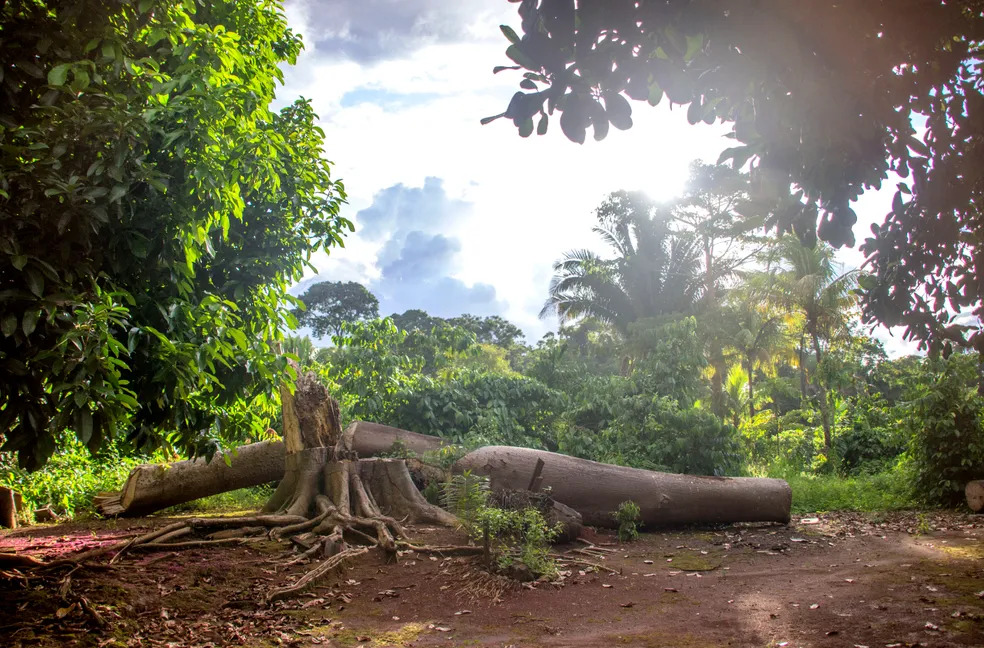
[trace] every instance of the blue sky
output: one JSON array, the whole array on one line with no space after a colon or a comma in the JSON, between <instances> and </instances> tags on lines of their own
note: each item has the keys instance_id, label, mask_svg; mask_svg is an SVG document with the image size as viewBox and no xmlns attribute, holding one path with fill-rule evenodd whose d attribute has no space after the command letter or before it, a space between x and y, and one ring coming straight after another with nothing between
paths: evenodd
<instances>
[{"instance_id":1,"label":"blue sky","mask_svg":"<svg viewBox=\"0 0 984 648\"><path fill-rule=\"evenodd\" d=\"M296 66L286 71L286 84L279 94L284 103L302 95L311 99L325 131L327 153L350 195L346 212L357 228L343 249L315 258L318 274L307 277L298 290L317 280L350 280L364 282L379 298L382 315L417 307L439 316L500 314L519 325L533 343L558 323L536 317L546 297L553 262L569 249L583 247L604 250L591 232L595 208L611 190L643 190L656 199L669 199L681 191L691 159L713 162L728 143L723 124L689 126L683 109L633 103L633 129L623 132L612 129L605 141L573 145L554 126L546 136L521 139L506 119L482 127L480 118L501 112L517 88L519 76L506 72L493 76L493 66L508 63L500 23L518 27L517 5L501 0L289 0L286 8L290 26L303 35L306 47ZM888 191L864 196L855 208L861 221L855 230L859 241L888 210L891 196ZM855 267L864 260L855 249L839 253L846 265ZM905 348L898 334L892 340L884 330L879 335L896 354Z\"/></svg>"}]
</instances>

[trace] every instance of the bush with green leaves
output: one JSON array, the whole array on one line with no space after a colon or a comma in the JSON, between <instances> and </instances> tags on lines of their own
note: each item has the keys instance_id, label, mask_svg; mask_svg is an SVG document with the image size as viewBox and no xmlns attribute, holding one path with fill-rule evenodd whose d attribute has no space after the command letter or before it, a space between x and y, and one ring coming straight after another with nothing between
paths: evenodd
<instances>
[{"instance_id":1,"label":"bush with green leaves","mask_svg":"<svg viewBox=\"0 0 984 648\"><path fill-rule=\"evenodd\" d=\"M459 518L459 519L469 532L473 534L480 511L486 506L489 496L489 481L486 477L474 475L469 470L461 474L452 476L442 485L441 506Z\"/></svg>"},{"instance_id":2,"label":"bush with green leaves","mask_svg":"<svg viewBox=\"0 0 984 648\"><path fill-rule=\"evenodd\" d=\"M919 495L929 503L950 506L957 505L964 500L963 490L967 482L984 476L984 399L977 392L977 354L969 355L955 355L945 360L930 361L931 380L921 388L913 401L906 421L911 437L909 449L915 473L915 482Z\"/></svg>"},{"instance_id":3,"label":"bush with green leaves","mask_svg":"<svg viewBox=\"0 0 984 648\"><path fill-rule=\"evenodd\" d=\"M465 441L471 433L479 431L487 443L554 449L558 448L553 434L553 423L561 413L565 403L562 394L533 379L474 372L466 372L452 380L441 382L425 379L405 390L398 396L392 417L385 421L389 424L427 434L437 435L458 443Z\"/></svg>"},{"instance_id":4,"label":"bush with green leaves","mask_svg":"<svg viewBox=\"0 0 984 648\"><path fill-rule=\"evenodd\" d=\"M880 472L892 466L905 451L908 439L905 433L905 408L901 406L892 406L878 394L871 395L863 394L850 400L844 414L837 422L833 443L834 456L838 459L838 471L843 475L871 474Z\"/></svg>"},{"instance_id":5,"label":"bush with green leaves","mask_svg":"<svg viewBox=\"0 0 984 648\"><path fill-rule=\"evenodd\" d=\"M638 524L641 517L641 511L638 505L632 500L628 500L621 503L616 511L612 512L612 517L618 525L617 535L620 542L629 542L636 539L639 535L638 528Z\"/></svg>"},{"instance_id":6,"label":"bush with green leaves","mask_svg":"<svg viewBox=\"0 0 984 648\"><path fill-rule=\"evenodd\" d=\"M742 458L737 430L705 410L694 408L682 409L673 398L639 396L623 399L619 404L621 411L614 423L602 433L601 447L604 454L598 460L647 469L689 474L716 475L736 474L742 470Z\"/></svg>"},{"instance_id":7,"label":"bush with green leaves","mask_svg":"<svg viewBox=\"0 0 984 648\"><path fill-rule=\"evenodd\" d=\"M530 507L518 510L510 510L492 507L483 507L478 512L475 522L474 538L488 544L491 553L490 557L499 569L507 570L519 563L535 577L553 577L557 571L556 563L549 556L551 542L562 532L559 524L552 526L548 525L541 512L535 508Z\"/></svg>"}]
</instances>

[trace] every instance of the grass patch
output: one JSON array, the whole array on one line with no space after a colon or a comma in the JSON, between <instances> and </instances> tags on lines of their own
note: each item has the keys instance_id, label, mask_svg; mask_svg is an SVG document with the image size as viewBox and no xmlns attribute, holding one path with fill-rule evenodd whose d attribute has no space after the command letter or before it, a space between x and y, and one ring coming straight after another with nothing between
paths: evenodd
<instances>
[{"instance_id":1,"label":"grass patch","mask_svg":"<svg viewBox=\"0 0 984 648\"><path fill-rule=\"evenodd\" d=\"M911 491L911 482L900 470L869 475L846 477L827 475L810 476L802 475L784 476L792 490L792 511L798 513L804 513L822 511L884 511L917 508L918 504Z\"/></svg>"},{"instance_id":2,"label":"grass patch","mask_svg":"<svg viewBox=\"0 0 984 648\"><path fill-rule=\"evenodd\" d=\"M237 511L256 511L264 506L273 493L274 488L268 484L222 493L172 507L163 511L160 515L191 513L213 513Z\"/></svg>"}]
</instances>

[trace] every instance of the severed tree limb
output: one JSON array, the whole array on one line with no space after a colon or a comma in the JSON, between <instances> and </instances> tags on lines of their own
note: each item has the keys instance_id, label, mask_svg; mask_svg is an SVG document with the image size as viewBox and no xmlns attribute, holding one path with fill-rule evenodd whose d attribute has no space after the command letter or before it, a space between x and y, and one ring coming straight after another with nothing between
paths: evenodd
<instances>
[{"instance_id":1,"label":"severed tree limb","mask_svg":"<svg viewBox=\"0 0 984 648\"><path fill-rule=\"evenodd\" d=\"M221 538L223 539L201 540L193 540L178 542L158 543L156 542L139 545L132 548L133 551L142 551L140 550L154 551L180 549L229 544L245 544L257 540L248 538Z\"/></svg>"},{"instance_id":2,"label":"severed tree limb","mask_svg":"<svg viewBox=\"0 0 984 648\"><path fill-rule=\"evenodd\" d=\"M324 561L303 576L293 585L272 591L267 597L267 601L271 602L289 597L302 591L312 583L339 566L345 561L368 552L368 547L345 549Z\"/></svg>"},{"instance_id":3,"label":"severed tree limb","mask_svg":"<svg viewBox=\"0 0 984 648\"><path fill-rule=\"evenodd\" d=\"M466 545L439 546L423 545L415 545L405 542L399 542L397 546L401 550L407 550L425 554L436 554L450 556L458 556L481 555L485 552L483 547Z\"/></svg>"},{"instance_id":4,"label":"severed tree limb","mask_svg":"<svg viewBox=\"0 0 984 648\"><path fill-rule=\"evenodd\" d=\"M606 571L611 574L619 574L620 572L606 566L596 563L579 559L572 558L568 556L560 554L549 554L551 557L563 562L580 565L588 566L599 570L600 571Z\"/></svg>"},{"instance_id":5,"label":"severed tree limb","mask_svg":"<svg viewBox=\"0 0 984 648\"><path fill-rule=\"evenodd\" d=\"M6 568L10 567L17 568L29 568L42 567L47 564L30 555L5 552L0 552L0 568Z\"/></svg>"}]
</instances>

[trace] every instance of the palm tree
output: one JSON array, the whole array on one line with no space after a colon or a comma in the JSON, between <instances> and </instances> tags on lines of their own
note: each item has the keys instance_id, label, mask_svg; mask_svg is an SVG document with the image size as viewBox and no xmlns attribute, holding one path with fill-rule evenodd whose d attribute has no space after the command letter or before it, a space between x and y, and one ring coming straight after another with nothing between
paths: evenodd
<instances>
[{"instance_id":1,"label":"palm tree","mask_svg":"<svg viewBox=\"0 0 984 648\"><path fill-rule=\"evenodd\" d=\"M547 301L540 313L541 318L556 313L562 324L586 317L593 317L610 324L623 335L627 334L629 325L635 320L690 310L701 296L699 250L693 238L670 230L670 208L658 206L640 193L614 192L596 211L599 224L592 229L615 251L615 258L605 258L589 250L577 250L566 253L555 265Z\"/></svg>"},{"instance_id":2,"label":"palm tree","mask_svg":"<svg viewBox=\"0 0 984 648\"><path fill-rule=\"evenodd\" d=\"M834 259L834 249L820 242L813 247L803 246L797 238L788 236L780 239L770 252L770 262L778 262L779 269L774 280L774 296L783 306L802 315L801 355L805 349L805 343L811 344L817 365L814 384L818 391L818 403L824 431L825 454L829 455L831 443L830 433L831 425L828 391L820 369L826 346L839 333L848 332L848 311L856 304L852 291L857 283L858 271L854 270L841 274ZM805 364L801 359L801 372Z\"/></svg>"},{"instance_id":3,"label":"palm tree","mask_svg":"<svg viewBox=\"0 0 984 648\"><path fill-rule=\"evenodd\" d=\"M755 416L755 401L754 396L755 370L770 365L775 355L781 352L786 346L787 338L784 324L787 314L769 308L753 290L730 294L728 313L732 326L730 345L747 375L747 402L750 418ZM749 285L755 286L755 277L749 278Z\"/></svg>"}]
</instances>

